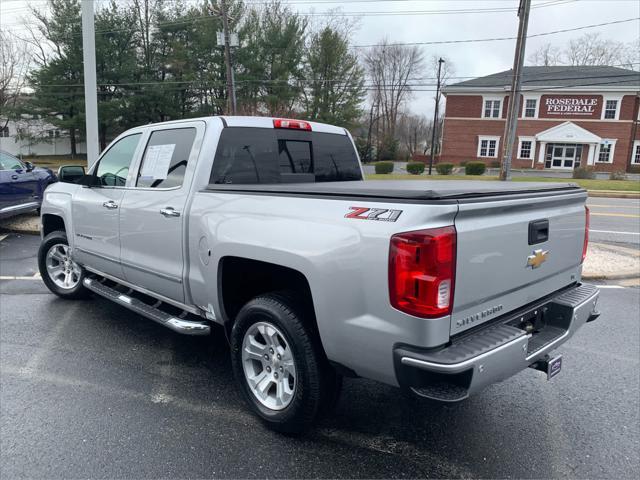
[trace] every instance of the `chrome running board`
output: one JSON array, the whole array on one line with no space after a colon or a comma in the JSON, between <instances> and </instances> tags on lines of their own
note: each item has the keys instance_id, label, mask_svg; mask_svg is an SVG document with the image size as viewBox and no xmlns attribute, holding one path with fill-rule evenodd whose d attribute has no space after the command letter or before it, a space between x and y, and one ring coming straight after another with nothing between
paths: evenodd
<instances>
[{"instance_id":1,"label":"chrome running board","mask_svg":"<svg viewBox=\"0 0 640 480\"><path fill-rule=\"evenodd\" d=\"M211 330L210 326L207 322L187 319L191 315L184 310L179 316L174 315L162 310L162 301L157 301L152 305L134 297L135 293L129 289L124 293L105 284L107 282L101 281L95 277L86 277L83 282L84 286L91 291L129 309L134 312L154 321L178 333L189 335L209 335Z\"/></svg>"}]
</instances>

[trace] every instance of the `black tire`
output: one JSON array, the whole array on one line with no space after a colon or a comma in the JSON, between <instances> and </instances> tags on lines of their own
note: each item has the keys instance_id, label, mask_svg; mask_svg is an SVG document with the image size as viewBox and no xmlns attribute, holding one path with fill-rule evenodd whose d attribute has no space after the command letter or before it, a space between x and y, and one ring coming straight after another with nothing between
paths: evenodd
<instances>
[{"instance_id":1,"label":"black tire","mask_svg":"<svg viewBox=\"0 0 640 480\"><path fill-rule=\"evenodd\" d=\"M238 314L231 333L231 351L233 371L241 393L253 412L270 428L283 433L294 434L302 433L311 426L319 414L325 412L337 399L340 381L339 377L329 364L324 354L317 334L309 323L304 321L305 306L297 304L293 296L287 292L267 294L256 297L245 305ZM269 322L282 332L293 354L296 372L296 384L293 397L288 405L282 410L273 410L260 403L252 392L244 373L242 357L242 347L245 334L251 326L259 322Z\"/></svg>"},{"instance_id":2,"label":"black tire","mask_svg":"<svg viewBox=\"0 0 640 480\"><path fill-rule=\"evenodd\" d=\"M62 288L57 285L50 276L46 264L46 256L50 248L57 244L69 245L65 231L54 231L47 235L41 243L38 253L38 261L39 271L43 281L49 290L60 297L66 299L78 299L87 298L91 292L84 287L83 282L86 272L83 267L79 267L81 272L79 282L72 288Z\"/></svg>"}]
</instances>

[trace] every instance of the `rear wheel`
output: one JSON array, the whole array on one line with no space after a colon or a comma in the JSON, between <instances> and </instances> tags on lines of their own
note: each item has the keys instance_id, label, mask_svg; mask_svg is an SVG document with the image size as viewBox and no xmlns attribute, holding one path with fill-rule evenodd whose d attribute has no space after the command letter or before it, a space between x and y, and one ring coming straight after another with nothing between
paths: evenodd
<instances>
[{"instance_id":1,"label":"rear wheel","mask_svg":"<svg viewBox=\"0 0 640 480\"><path fill-rule=\"evenodd\" d=\"M85 271L82 267L72 260L67 238L66 233L62 231L54 231L46 236L41 243L38 254L38 263L41 276L45 284L51 292L63 298L71 299L84 298L88 296L89 292L82 283L85 275Z\"/></svg>"},{"instance_id":2,"label":"rear wheel","mask_svg":"<svg viewBox=\"0 0 640 480\"><path fill-rule=\"evenodd\" d=\"M255 298L246 304L238 314L231 335L231 350L234 373L242 394L253 411L272 429L288 433L300 433L309 427L315 419L336 397L336 375L326 359L320 345L319 340L304 318L305 309L296 303L293 296L288 294L268 294Z\"/></svg>"}]
</instances>

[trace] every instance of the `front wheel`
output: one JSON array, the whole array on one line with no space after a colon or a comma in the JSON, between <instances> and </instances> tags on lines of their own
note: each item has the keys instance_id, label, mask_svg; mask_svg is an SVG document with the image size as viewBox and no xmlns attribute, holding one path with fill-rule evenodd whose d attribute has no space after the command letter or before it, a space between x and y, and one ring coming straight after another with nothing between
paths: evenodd
<instances>
[{"instance_id":1,"label":"front wheel","mask_svg":"<svg viewBox=\"0 0 640 480\"><path fill-rule=\"evenodd\" d=\"M304 309L298 306L291 295L281 294L267 294L253 299L244 306L238 314L231 335L231 349L234 374L244 398L255 413L273 430L288 433L301 433L309 427L333 395L327 392L335 388L335 375L323 353L318 339L307 322L303 321Z\"/></svg>"},{"instance_id":2,"label":"front wheel","mask_svg":"<svg viewBox=\"0 0 640 480\"><path fill-rule=\"evenodd\" d=\"M70 299L86 298L90 292L84 287L83 282L85 275L85 271L82 267L72 260L67 238L66 233L62 231L54 231L46 236L41 243L38 253L38 263L41 276L48 289L53 293L63 298Z\"/></svg>"}]
</instances>

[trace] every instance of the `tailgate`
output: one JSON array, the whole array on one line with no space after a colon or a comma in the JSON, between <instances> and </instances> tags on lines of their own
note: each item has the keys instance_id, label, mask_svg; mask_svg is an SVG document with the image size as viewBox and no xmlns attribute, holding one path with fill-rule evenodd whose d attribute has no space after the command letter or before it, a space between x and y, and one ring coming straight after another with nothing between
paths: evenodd
<instances>
[{"instance_id":1,"label":"tailgate","mask_svg":"<svg viewBox=\"0 0 640 480\"><path fill-rule=\"evenodd\" d=\"M457 334L538 299L579 280L585 229L585 211L586 191L574 191L569 193L529 198L505 197L489 199L467 200L460 203L455 222L457 233L457 261L453 309L451 323L451 335ZM544 240L545 221L548 221L548 238ZM533 231L530 237L530 227Z\"/></svg>"}]
</instances>

